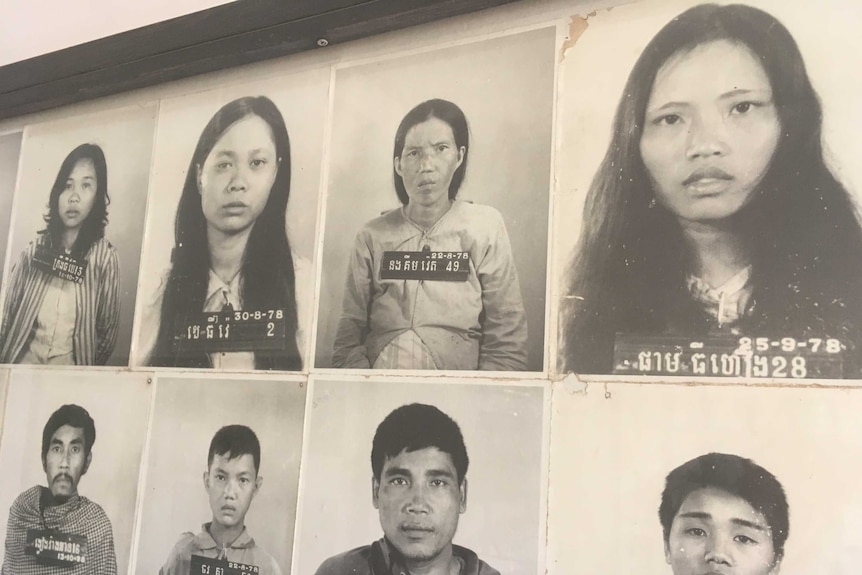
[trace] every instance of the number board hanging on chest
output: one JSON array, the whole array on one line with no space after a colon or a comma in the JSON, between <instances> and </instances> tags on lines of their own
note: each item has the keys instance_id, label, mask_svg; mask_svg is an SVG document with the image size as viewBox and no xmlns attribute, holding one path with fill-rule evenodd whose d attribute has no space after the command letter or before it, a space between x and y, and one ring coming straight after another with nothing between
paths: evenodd
<instances>
[{"instance_id":1,"label":"number board hanging on chest","mask_svg":"<svg viewBox=\"0 0 862 575\"><path fill-rule=\"evenodd\" d=\"M189 575L256 575L260 572L258 566L244 564L232 561L222 560L214 558L209 558L192 554Z\"/></svg>"},{"instance_id":2,"label":"number board hanging on chest","mask_svg":"<svg viewBox=\"0 0 862 575\"><path fill-rule=\"evenodd\" d=\"M469 252L463 251L458 252L446 251L384 251L379 276L384 280L414 280L437 281L465 281L469 278L470 262Z\"/></svg>"},{"instance_id":3,"label":"number board hanging on chest","mask_svg":"<svg viewBox=\"0 0 862 575\"><path fill-rule=\"evenodd\" d=\"M53 250L45 246L40 245L36 247L32 260L34 267L43 271L52 276L77 283L82 283L88 262L78 260L70 255Z\"/></svg>"},{"instance_id":4,"label":"number board hanging on chest","mask_svg":"<svg viewBox=\"0 0 862 575\"><path fill-rule=\"evenodd\" d=\"M86 564L87 554L87 537L83 535L70 534L52 530L28 529L24 554L35 557L38 564L62 567L73 567L80 564Z\"/></svg>"},{"instance_id":5,"label":"number board hanging on chest","mask_svg":"<svg viewBox=\"0 0 862 575\"><path fill-rule=\"evenodd\" d=\"M283 309L253 310L243 310L190 314L185 322L179 321L175 323L173 339L175 344L188 351L213 353L224 352L285 351L287 343L287 324L286 315Z\"/></svg>"}]
</instances>

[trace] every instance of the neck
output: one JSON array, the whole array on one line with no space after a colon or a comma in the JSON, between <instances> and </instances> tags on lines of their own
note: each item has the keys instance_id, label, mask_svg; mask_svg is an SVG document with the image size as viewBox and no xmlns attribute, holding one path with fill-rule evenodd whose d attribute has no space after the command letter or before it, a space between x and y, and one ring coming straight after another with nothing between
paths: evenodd
<instances>
[{"instance_id":1,"label":"neck","mask_svg":"<svg viewBox=\"0 0 862 575\"><path fill-rule=\"evenodd\" d=\"M79 228L64 228L61 238L61 242L62 246L66 251L70 251L74 245L79 233Z\"/></svg>"},{"instance_id":2,"label":"neck","mask_svg":"<svg viewBox=\"0 0 862 575\"><path fill-rule=\"evenodd\" d=\"M747 266L750 262L748 250L740 233L730 224L713 224L680 220L685 241L691 260L691 272L713 287L720 286Z\"/></svg>"},{"instance_id":3,"label":"neck","mask_svg":"<svg viewBox=\"0 0 862 575\"><path fill-rule=\"evenodd\" d=\"M431 228L443 215L449 211L453 202L446 197L446 201L430 206L423 206L412 203L405 206L405 212L410 219L425 230Z\"/></svg>"},{"instance_id":4,"label":"neck","mask_svg":"<svg viewBox=\"0 0 862 575\"><path fill-rule=\"evenodd\" d=\"M425 561L416 561L405 558L405 565L411 575L446 575L459 574L457 567L458 563L457 559L453 556L451 543L449 544L435 557Z\"/></svg>"},{"instance_id":5,"label":"neck","mask_svg":"<svg viewBox=\"0 0 862 575\"><path fill-rule=\"evenodd\" d=\"M209 527L209 533L217 544L222 548L226 548L234 543L244 530L244 522L241 522L236 525L228 527L222 525L215 521L212 521Z\"/></svg>"},{"instance_id":6,"label":"neck","mask_svg":"<svg viewBox=\"0 0 862 575\"><path fill-rule=\"evenodd\" d=\"M41 507L46 508L61 505L65 503L77 494L76 491L67 496L55 496L49 488L43 488L41 494L40 499Z\"/></svg>"},{"instance_id":7,"label":"neck","mask_svg":"<svg viewBox=\"0 0 862 575\"><path fill-rule=\"evenodd\" d=\"M246 247L251 230L251 227L234 234L226 234L208 226L207 236L210 260L210 266L214 273L225 283L229 283L237 274L241 268Z\"/></svg>"}]
</instances>

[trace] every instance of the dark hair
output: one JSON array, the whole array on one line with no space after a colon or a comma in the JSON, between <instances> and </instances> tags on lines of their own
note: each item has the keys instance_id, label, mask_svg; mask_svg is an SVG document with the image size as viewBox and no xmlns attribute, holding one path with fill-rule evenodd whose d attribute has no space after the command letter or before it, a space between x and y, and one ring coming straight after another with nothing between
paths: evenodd
<instances>
[{"instance_id":1,"label":"dark hair","mask_svg":"<svg viewBox=\"0 0 862 575\"><path fill-rule=\"evenodd\" d=\"M391 412L379 425L374 436L371 457L372 470L375 478L379 481L386 460L398 456L402 451L411 452L432 447L450 455L457 473L459 484L465 478L469 464L469 460L460 428L454 420L434 406L416 403L402 406Z\"/></svg>"},{"instance_id":2,"label":"dark hair","mask_svg":"<svg viewBox=\"0 0 862 575\"><path fill-rule=\"evenodd\" d=\"M65 425L75 428L79 428L83 430L85 443L84 448L88 456L96 439L96 433L94 421L86 409L74 404L66 404L57 409L49 418L43 430L42 439L42 447L41 456L44 461L49 448L51 440L55 432L61 427Z\"/></svg>"},{"instance_id":3,"label":"dark hair","mask_svg":"<svg viewBox=\"0 0 862 575\"><path fill-rule=\"evenodd\" d=\"M789 509L784 489L775 476L751 460L733 454L710 453L688 461L668 474L659 509L659 517L663 529L664 541L668 543L673 520L684 501L692 492L706 488L716 488L743 499L764 516L771 530L776 559L783 557L785 543L789 534Z\"/></svg>"},{"instance_id":4,"label":"dark hair","mask_svg":"<svg viewBox=\"0 0 862 575\"><path fill-rule=\"evenodd\" d=\"M258 116L270 126L280 164L266 204L251 230L243 256L241 271L243 279L241 297L247 310L284 310L287 329L285 351L255 351L255 368L260 369L299 370L303 364L295 340L297 320L293 258L286 234L285 217L289 195L291 169L289 136L282 115L272 101L263 96L239 98L223 106L206 125L199 139L188 168L175 222L175 246L172 253L172 265L165 289L157 340L150 365L203 368L210 367L209 357L203 352L191 352L175 339L177 325L186 326L190 317L201 312L205 302L210 266L206 220L202 209L197 174L220 137L237 122L249 116Z\"/></svg>"},{"instance_id":5,"label":"dark hair","mask_svg":"<svg viewBox=\"0 0 862 575\"><path fill-rule=\"evenodd\" d=\"M445 122L451 127L457 149L463 147L465 151L461 164L454 173L450 183L448 195L450 200L454 200L463 181L466 173L469 151L469 132L467 120L462 110L455 104L449 101L441 99L432 99L421 103L408 112L402 120L397 129L394 144L393 158L401 156L405 143L406 136L410 129L419 124L432 118L436 118ZM405 188L402 177L395 171L393 165L393 175L394 183L399 200L404 205L409 204L409 197Z\"/></svg>"},{"instance_id":6,"label":"dark hair","mask_svg":"<svg viewBox=\"0 0 862 575\"><path fill-rule=\"evenodd\" d=\"M207 469L211 466L215 455L225 456L230 460L247 454L253 457L256 474L259 470L260 464L260 444L256 435L249 427L242 425L228 425L219 429L213 437L210 444L207 462Z\"/></svg>"},{"instance_id":7,"label":"dark hair","mask_svg":"<svg viewBox=\"0 0 862 575\"><path fill-rule=\"evenodd\" d=\"M735 223L750 254L754 305L740 324L742 331L775 336L808 334L842 339L851 348L857 347L862 311L862 232L851 197L825 165L821 140L822 113L820 103L809 79L798 46L787 29L771 15L750 6L705 4L689 9L664 26L642 52L629 77L616 112L612 140L587 196L579 245L569 273L568 287L562 307L566 368L583 373L608 371L611 367L614 333L622 331L645 334L666 332L673 327L687 335L707 332L711 320L691 299L685 287L688 259L677 218L660 205L649 208L654 193L639 150L647 104L657 72L672 56L709 42L727 40L747 47L762 66L769 79L781 127L781 137L767 171L752 200L737 214Z\"/></svg>"},{"instance_id":8,"label":"dark hair","mask_svg":"<svg viewBox=\"0 0 862 575\"><path fill-rule=\"evenodd\" d=\"M64 229L64 225L59 214L59 197L65 189L66 183L77 163L82 160L92 160L96 177L96 192L92 208L82 225L71 251L75 257L83 257L94 243L104 237L104 231L108 221L107 214L107 207L110 203L108 192L107 167L103 151L98 145L86 143L78 146L68 154L61 165L49 196L48 211L43 217L47 227L39 232L54 246L59 246Z\"/></svg>"}]
</instances>

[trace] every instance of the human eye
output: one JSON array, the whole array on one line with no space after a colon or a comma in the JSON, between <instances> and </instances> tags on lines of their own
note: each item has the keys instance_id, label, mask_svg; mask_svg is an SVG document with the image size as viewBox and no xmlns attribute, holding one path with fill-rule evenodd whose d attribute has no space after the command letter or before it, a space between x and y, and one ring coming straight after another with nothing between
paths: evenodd
<instances>
[{"instance_id":1,"label":"human eye","mask_svg":"<svg viewBox=\"0 0 862 575\"><path fill-rule=\"evenodd\" d=\"M401 477L395 477L390 480L390 485L397 486L407 486L408 484L407 480L405 478Z\"/></svg>"},{"instance_id":2,"label":"human eye","mask_svg":"<svg viewBox=\"0 0 862 575\"><path fill-rule=\"evenodd\" d=\"M437 151L440 152L446 151L450 147L446 144L438 144L436 148Z\"/></svg>"},{"instance_id":3,"label":"human eye","mask_svg":"<svg viewBox=\"0 0 862 575\"><path fill-rule=\"evenodd\" d=\"M61 450L59 445L55 444L51 446L50 451L53 453L59 453Z\"/></svg>"},{"instance_id":4,"label":"human eye","mask_svg":"<svg viewBox=\"0 0 862 575\"><path fill-rule=\"evenodd\" d=\"M250 163L252 167L258 168L263 166L267 164L268 163L266 159L262 158L253 158Z\"/></svg>"},{"instance_id":5,"label":"human eye","mask_svg":"<svg viewBox=\"0 0 862 575\"><path fill-rule=\"evenodd\" d=\"M665 114L655 118L652 122L656 125L661 125L672 126L682 122L681 116L674 114Z\"/></svg>"},{"instance_id":6,"label":"human eye","mask_svg":"<svg viewBox=\"0 0 862 575\"><path fill-rule=\"evenodd\" d=\"M686 529L685 529L684 533L690 536L695 537L703 537L706 535L706 531L699 527L691 527Z\"/></svg>"},{"instance_id":7,"label":"human eye","mask_svg":"<svg viewBox=\"0 0 862 575\"><path fill-rule=\"evenodd\" d=\"M407 157L412 158L418 157L419 151L414 149L407 152Z\"/></svg>"},{"instance_id":8,"label":"human eye","mask_svg":"<svg viewBox=\"0 0 862 575\"><path fill-rule=\"evenodd\" d=\"M64 188L65 190L69 190L73 187L73 183L71 181L67 181Z\"/></svg>"},{"instance_id":9,"label":"human eye","mask_svg":"<svg viewBox=\"0 0 862 575\"><path fill-rule=\"evenodd\" d=\"M216 163L216 168L219 170L225 170L229 169L232 165L231 161L223 160Z\"/></svg>"},{"instance_id":10,"label":"human eye","mask_svg":"<svg viewBox=\"0 0 862 575\"><path fill-rule=\"evenodd\" d=\"M71 450L72 453L77 454L81 452L81 447L77 445L73 445L70 450Z\"/></svg>"},{"instance_id":11,"label":"human eye","mask_svg":"<svg viewBox=\"0 0 862 575\"><path fill-rule=\"evenodd\" d=\"M433 487L445 487L447 484L446 480L440 479L434 479L430 482Z\"/></svg>"},{"instance_id":12,"label":"human eye","mask_svg":"<svg viewBox=\"0 0 862 575\"><path fill-rule=\"evenodd\" d=\"M735 542L741 543L745 545L754 545L758 544L758 541L746 535L742 534L739 534L734 537Z\"/></svg>"}]
</instances>

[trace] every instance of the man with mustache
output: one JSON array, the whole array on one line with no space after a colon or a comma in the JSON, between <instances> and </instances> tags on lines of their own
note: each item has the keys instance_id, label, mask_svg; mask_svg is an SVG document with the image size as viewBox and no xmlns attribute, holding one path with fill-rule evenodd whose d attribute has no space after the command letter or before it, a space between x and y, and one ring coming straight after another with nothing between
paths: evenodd
<instances>
[{"instance_id":1,"label":"man with mustache","mask_svg":"<svg viewBox=\"0 0 862 575\"><path fill-rule=\"evenodd\" d=\"M498 571L487 565L472 550L452 544L460 514L466 512L467 494L466 474L469 461L461 432L456 422L436 407L420 404L411 404L400 407L389 414L377 428L372 447L372 503L378 511L384 537L370 545L357 548L327 559L317 570L318 575L500 575Z\"/></svg>"},{"instance_id":2,"label":"man with mustache","mask_svg":"<svg viewBox=\"0 0 862 575\"><path fill-rule=\"evenodd\" d=\"M22 493L11 506L8 521L2 575L60 574L116 575L117 569L111 522L101 507L77 492L78 483L90 466L96 435L94 421L85 409L77 405L69 404L62 406L51 415L43 430L41 457L48 487L35 486Z\"/></svg>"},{"instance_id":3,"label":"man with mustache","mask_svg":"<svg viewBox=\"0 0 862 575\"><path fill-rule=\"evenodd\" d=\"M203 524L200 534L188 532L183 534L160 571L160 575L187 575L191 573L217 573L220 567L223 573L253 572L262 575L281 575L281 571L275 560L252 539L243 522L252 501L261 486L263 478L258 474L260 465L260 443L255 433L245 425L228 425L216 432L210 444L207 470L203 475L204 486L208 494L213 521Z\"/></svg>"}]
</instances>

